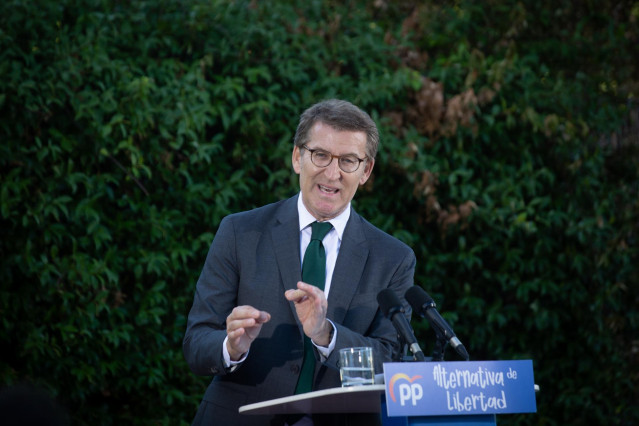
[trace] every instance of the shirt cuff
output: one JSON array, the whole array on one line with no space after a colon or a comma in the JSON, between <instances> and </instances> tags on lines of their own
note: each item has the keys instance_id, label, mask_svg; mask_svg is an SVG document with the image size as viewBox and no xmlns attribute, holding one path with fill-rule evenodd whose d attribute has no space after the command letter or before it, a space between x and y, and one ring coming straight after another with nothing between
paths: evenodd
<instances>
[{"instance_id":1,"label":"shirt cuff","mask_svg":"<svg viewBox=\"0 0 639 426\"><path fill-rule=\"evenodd\" d=\"M223 353L224 367L231 372L235 370L238 366L240 364L246 360L248 354L248 350L241 359L237 361L233 361L230 359L230 355L228 351L227 346L228 336L226 336L223 343Z\"/></svg>"},{"instance_id":2,"label":"shirt cuff","mask_svg":"<svg viewBox=\"0 0 639 426\"><path fill-rule=\"evenodd\" d=\"M333 328L331 340L329 343L328 347L320 346L316 344L311 340L313 344L317 349L321 357L321 360L324 361L328 358L335 347L337 334L337 330L334 324L331 320L327 319Z\"/></svg>"}]
</instances>

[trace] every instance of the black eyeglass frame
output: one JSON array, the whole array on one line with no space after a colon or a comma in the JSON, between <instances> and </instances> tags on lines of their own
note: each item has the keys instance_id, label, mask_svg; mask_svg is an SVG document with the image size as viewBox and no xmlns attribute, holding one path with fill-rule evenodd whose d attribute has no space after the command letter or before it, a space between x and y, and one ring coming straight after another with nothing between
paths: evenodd
<instances>
[{"instance_id":1,"label":"black eyeglass frame","mask_svg":"<svg viewBox=\"0 0 639 426\"><path fill-rule=\"evenodd\" d=\"M309 149L306 145L302 145L299 147L305 149L310 152L311 162L317 167L325 168L329 166L332 162L335 157L338 161L338 166L343 172L348 173L352 173L356 172L359 168L362 162L367 161L368 157L361 159L353 154L348 154L340 156L341 155L335 155L323 149ZM350 171L344 170L339 160L343 157L353 157L358 160L357 166L354 170ZM321 152L325 153L331 157L330 161L324 166L316 164L314 160L314 153L318 151L322 151Z\"/></svg>"}]
</instances>

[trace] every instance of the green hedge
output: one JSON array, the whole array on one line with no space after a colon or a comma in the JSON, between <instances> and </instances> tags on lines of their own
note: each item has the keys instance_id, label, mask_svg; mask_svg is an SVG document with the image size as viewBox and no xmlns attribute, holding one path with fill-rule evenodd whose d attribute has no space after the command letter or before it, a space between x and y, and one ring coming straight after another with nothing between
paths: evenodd
<instances>
[{"instance_id":1,"label":"green hedge","mask_svg":"<svg viewBox=\"0 0 639 426\"><path fill-rule=\"evenodd\" d=\"M78 424L189 424L208 381L190 374L181 354L181 341L197 277L221 217L295 194L298 182L290 166L292 138L300 111L328 96L348 99L369 111L381 126L382 144L373 178L358 194L354 204L360 213L413 247L418 257L416 279L435 299L474 359L533 359L538 393L538 414L500 417L499 424L631 424L639 422L638 313L639 120L637 55L639 8L636 2L557 7L551 2L388 2L284 1L276 2L168 0L123 2L96 0L13 2L0 5L1 242L0 247L1 384L33 382L56 394ZM428 349L434 337L428 325L415 319L416 334Z\"/></svg>"}]
</instances>

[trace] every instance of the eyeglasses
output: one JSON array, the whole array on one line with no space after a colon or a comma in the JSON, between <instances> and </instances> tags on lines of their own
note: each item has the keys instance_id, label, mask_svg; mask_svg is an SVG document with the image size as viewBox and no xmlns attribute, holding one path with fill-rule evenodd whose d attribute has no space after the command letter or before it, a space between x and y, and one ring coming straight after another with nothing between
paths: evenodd
<instances>
[{"instance_id":1,"label":"eyeglasses","mask_svg":"<svg viewBox=\"0 0 639 426\"><path fill-rule=\"evenodd\" d=\"M341 155L343 156L334 155L327 151L320 149L309 149L305 144L300 147L305 149L310 152L312 162L315 166L323 168L329 166L334 158L338 159L338 165L341 170L347 173L352 173L358 170L360 163L366 160L366 158L362 159L353 154Z\"/></svg>"}]
</instances>

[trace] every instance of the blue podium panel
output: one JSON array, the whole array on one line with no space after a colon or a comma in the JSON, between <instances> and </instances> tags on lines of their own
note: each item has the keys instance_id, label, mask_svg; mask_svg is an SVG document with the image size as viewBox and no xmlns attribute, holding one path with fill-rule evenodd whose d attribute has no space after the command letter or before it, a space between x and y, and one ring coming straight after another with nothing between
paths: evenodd
<instances>
[{"instance_id":1,"label":"blue podium panel","mask_svg":"<svg viewBox=\"0 0 639 426\"><path fill-rule=\"evenodd\" d=\"M479 415L457 416L449 416L395 417L389 418L384 415L382 419L383 426L496 426L496 420L495 415Z\"/></svg>"},{"instance_id":2,"label":"blue podium panel","mask_svg":"<svg viewBox=\"0 0 639 426\"><path fill-rule=\"evenodd\" d=\"M383 426L496 426L496 417L494 414L480 415L467 415L459 416L455 415L437 416L423 416L401 417L389 417L388 414L385 397L382 395L381 407L382 423Z\"/></svg>"},{"instance_id":3,"label":"blue podium panel","mask_svg":"<svg viewBox=\"0 0 639 426\"><path fill-rule=\"evenodd\" d=\"M499 414L536 412L535 388L531 360L510 361L423 362L417 363L384 363L387 416L392 417L404 417L439 416L464 417L474 415L482 416Z\"/></svg>"},{"instance_id":4,"label":"blue podium panel","mask_svg":"<svg viewBox=\"0 0 639 426\"><path fill-rule=\"evenodd\" d=\"M434 416L428 417L424 416L407 418L408 421L407 426L454 426L452 425L461 426L496 426L496 420L495 415L468 415L466 416Z\"/></svg>"}]
</instances>

